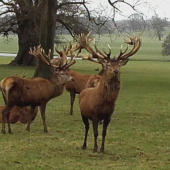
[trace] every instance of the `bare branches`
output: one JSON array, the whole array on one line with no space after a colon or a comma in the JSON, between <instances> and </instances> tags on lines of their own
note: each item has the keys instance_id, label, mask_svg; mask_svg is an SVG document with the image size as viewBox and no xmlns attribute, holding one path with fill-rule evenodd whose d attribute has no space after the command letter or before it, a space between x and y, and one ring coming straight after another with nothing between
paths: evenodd
<instances>
[{"instance_id":1,"label":"bare branches","mask_svg":"<svg viewBox=\"0 0 170 170\"><path fill-rule=\"evenodd\" d=\"M83 0L83 3L82 1L74 2L70 2L68 1L57 4L56 9L62 8L63 6L72 5L84 5L86 3L85 0Z\"/></svg>"}]
</instances>

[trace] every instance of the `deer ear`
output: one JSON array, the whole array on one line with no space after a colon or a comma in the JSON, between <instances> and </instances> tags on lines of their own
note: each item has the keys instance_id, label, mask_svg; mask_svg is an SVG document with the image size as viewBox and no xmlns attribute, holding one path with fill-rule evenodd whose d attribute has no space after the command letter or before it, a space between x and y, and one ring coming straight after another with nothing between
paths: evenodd
<instances>
[{"instance_id":1,"label":"deer ear","mask_svg":"<svg viewBox=\"0 0 170 170\"><path fill-rule=\"evenodd\" d=\"M122 66L126 65L129 60L129 58L127 58L125 59L120 61L120 66Z\"/></svg>"}]
</instances>

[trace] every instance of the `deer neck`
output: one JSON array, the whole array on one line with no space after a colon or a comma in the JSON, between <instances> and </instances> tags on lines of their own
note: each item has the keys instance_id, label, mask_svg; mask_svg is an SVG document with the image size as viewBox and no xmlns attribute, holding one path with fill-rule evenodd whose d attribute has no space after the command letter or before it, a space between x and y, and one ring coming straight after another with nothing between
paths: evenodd
<instances>
[{"instance_id":1,"label":"deer neck","mask_svg":"<svg viewBox=\"0 0 170 170\"><path fill-rule=\"evenodd\" d=\"M102 76L105 72L106 71L102 68L98 74L98 75Z\"/></svg>"},{"instance_id":2,"label":"deer neck","mask_svg":"<svg viewBox=\"0 0 170 170\"><path fill-rule=\"evenodd\" d=\"M102 98L107 101L110 102L108 101L112 102L116 100L118 96L120 88L120 75L117 75L107 76L105 73L102 77L102 78L98 87L98 91Z\"/></svg>"},{"instance_id":3,"label":"deer neck","mask_svg":"<svg viewBox=\"0 0 170 170\"><path fill-rule=\"evenodd\" d=\"M56 76L52 76L48 79L51 84L53 88L53 95L56 96L61 95L63 93L64 89L64 84L60 83L59 82L58 78L54 77Z\"/></svg>"}]
</instances>

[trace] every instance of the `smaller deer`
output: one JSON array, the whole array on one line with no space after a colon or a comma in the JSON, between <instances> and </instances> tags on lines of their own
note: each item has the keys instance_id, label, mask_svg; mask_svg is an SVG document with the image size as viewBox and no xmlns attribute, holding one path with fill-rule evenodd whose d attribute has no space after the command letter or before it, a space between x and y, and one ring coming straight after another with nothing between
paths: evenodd
<instances>
[{"instance_id":1,"label":"smaller deer","mask_svg":"<svg viewBox=\"0 0 170 170\"><path fill-rule=\"evenodd\" d=\"M82 149L86 149L87 145L86 143L89 127L89 119L92 120L94 135L94 147L93 152L97 152L98 148L97 142L98 132L98 122L102 120L103 120L102 143L100 150L100 152L104 152L104 147L106 132L111 119L111 115L112 115L115 109L115 103L118 97L120 88L120 67L125 65L128 61L130 56L134 55L139 49L141 45L141 41L139 37L134 37L130 38L130 41L126 41L124 42L130 45L134 45L130 52L127 53L128 47L126 48L124 52L120 51L120 53L118 57L111 58L109 54L104 54L98 50L95 43L94 42L95 50L95 51L90 47L88 38L89 34L86 37L86 41L82 42L86 48L92 55L93 56L89 56L93 61L93 58L97 56L106 67L106 68L105 72L101 78L99 83L96 87L92 88L87 88L82 91L79 96L79 101L82 119L85 126L85 135L84 142L82 148Z\"/></svg>"},{"instance_id":2,"label":"smaller deer","mask_svg":"<svg viewBox=\"0 0 170 170\"><path fill-rule=\"evenodd\" d=\"M18 122L18 121L23 124L27 124L28 123L30 119L30 115L32 115L31 119L31 123L36 117L38 112L38 108L36 107L34 111L30 113L30 111L32 111L30 106L24 107L21 108L21 107L14 106L12 110L10 112L9 119L9 123L14 124ZM1 105L0 108L0 123L2 123L2 112L5 108L6 107L5 105Z\"/></svg>"},{"instance_id":3,"label":"smaller deer","mask_svg":"<svg viewBox=\"0 0 170 170\"><path fill-rule=\"evenodd\" d=\"M86 85L88 81L88 87L90 87L89 81L90 78L91 83L92 83L92 77L90 77L95 75L88 75L80 73L76 71L70 69L69 72L70 75L74 78L74 82L68 82L65 84L65 88L70 94L70 115L73 115L73 107L76 95L76 94L80 94L80 92L86 88ZM80 34L78 38L78 42L77 47L81 48L80 49L84 48L85 49L89 52L92 52L92 50L85 45L86 37L84 34ZM94 62L102 65L102 70L97 74L102 76L105 70L105 64L104 66L100 59L97 55L94 55L92 56L98 60L91 60L91 57L87 56L82 56L82 58L87 60L87 59ZM92 85L91 87L93 87L94 84L91 84ZM89 38L90 39L89 41L93 40ZM96 78L95 80L97 80Z\"/></svg>"},{"instance_id":4,"label":"smaller deer","mask_svg":"<svg viewBox=\"0 0 170 170\"><path fill-rule=\"evenodd\" d=\"M33 78L29 79L25 78L21 78L16 76L12 76L4 79L0 82L0 87L4 97L5 97L6 102L6 106L4 110L2 112L2 132L4 135L5 131L5 124L7 121L8 127L8 133L12 133L10 125L9 118L10 112L14 106L24 107L25 106L31 106L32 110L31 112L36 108L34 107L39 106L43 123L44 128L44 132L48 132L45 119L45 114L46 106L49 100L62 94L64 90L64 86L66 82L71 81L72 81L73 78L69 75L68 70L68 68L76 62L75 60L76 56L73 53L71 44L68 48L68 52L69 50L71 54L71 59L69 62L64 58L60 58L60 62L59 66L53 65L50 61L50 51L47 56L43 49L39 46L36 48L30 50L30 54L34 55L36 57L43 62L51 67L53 71L53 74L48 78ZM26 130L30 131L31 117L30 120L27 126Z\"/></svg>"}]
</instances>

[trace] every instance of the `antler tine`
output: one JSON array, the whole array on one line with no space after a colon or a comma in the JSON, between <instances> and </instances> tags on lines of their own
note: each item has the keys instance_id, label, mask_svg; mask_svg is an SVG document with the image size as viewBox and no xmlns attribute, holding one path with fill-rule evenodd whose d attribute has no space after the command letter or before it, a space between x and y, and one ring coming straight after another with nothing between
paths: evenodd
<instances>
[{"instance_id":1,"label":"antler tine","mask_svg":"<svg viewBox=\"0 0 170 170\"><path fill-rule=\"evenodd\" d=\"M43 55L45 59L46 59L48 63L50 63L51 57L51 49L49 49L47 56L44 50L43 51Z\"/></svg>"},{"instance_id":2,"label":"antler tine","mask_svg":"<svg viewBox=\"0 0 170 170\"><path fill-rule=\"evenodd\" d=\"M36 47L38 48L34 47L33 50L31 47L29 53L33 55L43 62L48 65L51 65L49 61L45 55L46 55L44 51L43 53L43 50L40 45L38 46Z\"/></svg>"},{"instance_id":3,"label":"antler tine","mask_svg":"<svg viewBox=\"0 0 170 170\"><path fill-rule=\"evenodd\" d=\"M28 73L23 73L21 76L21 78L25 78L27 74Z\"/></svg>"},{"instance_id":4,"label":"antler tine","mask_svg":"<svg viewBox=\"0 0 170 170\"><path fill-rule=\"evenodd\" d=\"M80 44L76 44L76 46L73 46L73 42L70 42L68 48L67 49L67 53L70 53L71 57L70 55L71 59L69 61L65 61L67 62L62 66L65 68L67 68L76 63L76 59L78 55L81 51L82 48L81 48ZM78 50L77 54L74 54L75 50L76 52ZM65 54L65 56L67 60L67 56Z\"/></svg>"},{"instance_id":5,"label":"antler tine","mask_svg":"<svg viewBox=\"0 0 170 170\"><path fill-rule=\"evenodd\" d=\"M45 52L44 49L41 48L41 52L39 56L39 59L42 60L44 63L46 63L47 65L51 65L49 58L48 58L48 55L47 56ZM37 57L38 57L38 54ZM49 51L51 51L49 50ZM50 53L50 52L49 52Z\"/></svg>"},{"instance_id":6,"label":"antler tine","mask_svg":"<svg viewBox=\"0 0 170 170\"><path fill-rule=\"evenodd\" d=\"M89 44L92 40L91 38L90 40L90 37L91 31L86 35L83 34L83 33L79 35L78 42L80 46L81 50L83 47L85 49L90 53L95 55L95 53L93 49L91 48Z\"/></svg>"},{"instance_id":7,"label":"antler tine","mask_svg":"<svg viewBox=\"0 0 170 170\"><path fill-rule=\"evenodd\" d=\"M103 48L103 52L106 54L107 58L111 59L110 58L111 54L111 48L108 43L109 50L108 54Z\"/></svg>"},{"instance_id":8,"label":"antler tine","mask_svg":"<svg viewBox=\"0 0 170 170\"><path fill-rule=\"evenodd\" d=\"M70 62L66 63L67 64L63 67L68 68L71 66L76 63L75 57L74 59L70 60Z\"/></svg>"},{"instance_id":9,"label":"antler tine","mask_svg":"<svg viewBox=\"0 0 170 170\"><path fill-rule=\"evenodd\" d=\"M96 63L99 63L99 61L94 59L90 54L87 56L82 56L82 59L87 60L89 60Z\"/></svg>"},{"instance_id":10,"label":"antler tine","mask_svg":"<svg viewBox=\"0 0 170 170\"><path fill-rule=\"evenodd\" d=\"M67 56L68 50L66 46L64 47L63 45L63 51L59 51L58 49L58 45L57 47L56 45L55 50L59 55L60 59L60 63L61 65L65 65L67 62Z\"/></svg>"},{"instance_id":11,"label":"antler tine","mask_svg":"<svg viewBox=\"0 0 170 170\"><path fill-rule=\"evenodd\" d=\"M108 58L106 55L101 53L98 49L96 45L95 38L93 42L97 55L98 53L97 58L99 57L100 58ZM97 57L95 56L94 56L95 58Z\"/></svg>"},{"instance_id":12,"label":"antler tine","mask_svg":"<svg viewBox=\"0 0 170 170\"><path fill-rule=\"evenodd\" d=\"M122 55L126 53L128 49L128 45L124 51L122 51L123 46L121 44L121 47L120 52L118 58L117 56L118 59L122 57Z\"/></svg>"},{"instance_id":13,"label":"antler tine","mask_svg":"<svg viewBox=\"0 0 170 170\"><path fill-rule=\"evenodd\" d=\"M122 50L117 58L120 59L125 59L135 54L139 49L141 45L141 38L139 37L134 37L136 36L132 37L133 38L129 37L130 39L130 41L125 40L125 44L126 43L130 45L133 45L133 47L131 51L129 53L125 54L128 48L128 46L123 53Z\"/></svg>"},{"instance_id":14,"label":"antler tine","mask_svg":"<svg viewBox=\"0 0 170 170\"><path fill-rule=\"evenodd\" d=\"M68 68L72 65L76 63L76 55L71 52L73 51L70 51L71 57L70 61L68 63L68 60L64 66L63 64L63 67Z\"/></svg>"},{"instance_id":15,"label":"antler tine","mask_svg":"<svg viewBox=\"0 0 170 170\"><path fill-rule=\"evenodd\" d=\"M102 58L95 58L89 54L88 56L82 56L82 59L91 61L102 65L102 66L105 65L106 61L106 59ZM95 60L96 59L98 60Z\"/></svg>"},{"instance_id":16,"label":"antler tine","mask_svg":"<svg viewBox=\"0 0 170 170\"><path fill-rule=\"evenodd\" d=\"M55 46L55 51L61 56L62 55L61 51L58 50L58 46Z\"/></svg>"},{"instance_id":17,"label":"antler tine","mask_svg":"<svg viewBox=\"0 0 170 170\"><path fill-rule=\"evenodd\" d=\"M76 45L73 45L73 41L72 43L71 41L69 47L70 45L70 51L74 52L75 51L79 50L79 54L81 52L82 48L78 42Z\"/></svg>"}]
</instances>

